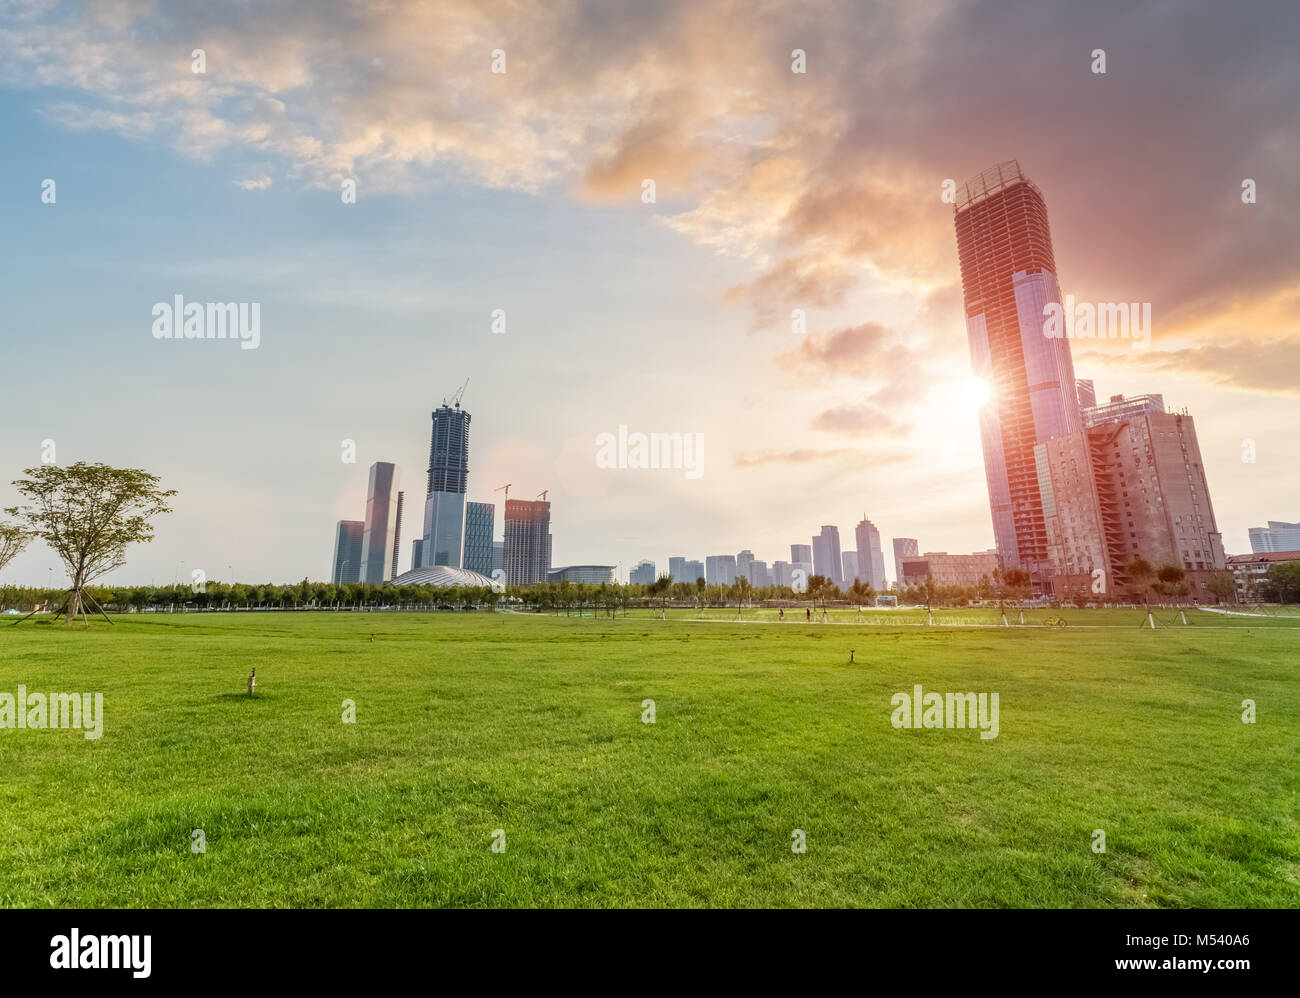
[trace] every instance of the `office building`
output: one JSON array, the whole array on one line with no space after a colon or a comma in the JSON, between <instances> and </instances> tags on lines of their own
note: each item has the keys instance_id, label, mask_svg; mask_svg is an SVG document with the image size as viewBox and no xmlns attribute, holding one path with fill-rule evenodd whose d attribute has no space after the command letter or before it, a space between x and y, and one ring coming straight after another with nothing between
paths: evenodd
<instances>
[{"instance_id":1,"label":"office building","mask_svg":"<svg viewBox=\"0 0 1300 998\"><path fill-rule=\"evenodd\" d=\"M992 387L992 399L981 408L980 428L995 539L1003 563L1028 570L1036 586L1044 585L1049 572L1047 535L1034 452L1037 444L1081 430L1082 424L1069 338L1045 336L1045 305L1061 302L1046 205L1039 189L1023 174L1017 161L1007 161L985 171L959 189L954 216L969 345L974 374Z\"/></svg>"},{"instance_id":2,"label":"office building","mask_svg":"<svg viewBox=\"0 0 1300 998\"><path fill-rule=\"evenodd\" d=\"M422 539L418 545L413 545L413 557L418 556L419 560L413 567L449 566L458 568L464 566L465 498L468 479L468 445L471 416L457 404L453 406L445 404L432 412L431 440Z\"/></svg>"},{"instance_id":3,"label":"office building","mask_svg":"<svg viewBox=\"0 0 1300 998\"><path fill-rule=\"evenodd\" d=\"M523 586L545 581L550 568L552 538L550 532L550 501L506 500L504 518L505 527L503 556L506 586Z\"/></svg>"},{"instance_id":4,"label":"office building","mask_svg":"<svg viewBox=\"0 0 1300 998\"><path fill-rule=\"evenodd\" d=\"M860 576L858 561L858 555L856 551L845 551L841 555L843 568L842 576L846 585L851 586Z\"/></svg>"},{"instance_id":5,"label":"office building","mask_svg":"<svg viewBox=\"0 0 1300 998\"><path fill-rule=\"evenodd\" d=\"M397 499L400 471L396 465L388 462L376 462L370 469L360 561L360 581L380 585L391 580L397 521Z\"/></svg>"},{"instance_id":6,"label":"office building","mask_svg":"<svg viewBox=\"0 0 1300 998\"><path fill-rule=\"evenodd\" d=\"M494 504L480 502L468 501L465 506L465 531L463 567L491 578L493 566L493 558L495 523L494 517L495 509Z\"/></svg>"},{"instance_id":7,"label":"office building","mask_svg":"<svg viewBox=\"0 0 1300 998\"><path fill-rule=\"evenodd\" d=\"M756 559L751 561L748 566L748 577L752 587L757 589L766 588L772 585L772 578L765 561Z\"/></svg>"},{"instance_id":8,"label":"office building","mask_svg":"<svg viewBox=\"0 0 1300 998\"><path fill-rule=\"evenodd\" d=\"M859 571L863 581L879 592L885 591L888 586L880 532L865 515L855 528L855 535L858 548Z\"/></svg>"},{"instance_id":9,"label":"office building","mask_svg":"<svg viewBox=\"0 0 1300 998\"><path fill-rule=\"evenodd\" d=\"M693 583L694 579L685 579L685 568L687 560L685 557L670 557L668 562L669 568L669 574L674 582L689 581Z\"/></svg>"},{"instance_id":10,"label":"office building","mask_svg":"<svg viewBox=\"0 0 1300 998\"><path fill-rule=\"evenodd\" d=\"M791 544L791 563L806 563L811 564L813 561L812 549L811 545L799 544Z\"/></svg>"},{"instance_id":11,"label":"office building","mask_svg":"<svg viewBox=\"0 0 1300 998\"><path fill-rule=\"evenodd\" d=\"M1300 549L1300 523L1292 523L1280 521L1268 521L1267 527L1256 527L1248 529L1249 538L1252 552L1258 554L1274 552L1291 552Z\"/></svg>"},{"instance_id":12,"label":"office building","mask_svg":"<svg viewBox=\"0 0 1300 998\"><path fill-rule=\"evenodd\" d=\"M575 584L590 584L597 585L615 583L615 567L600 565L574 565L551 569L547 575L547 582L555 583L569 582Z\"/></svg>"},{"instance_id":13,"label":"office building","mask_svg":"<svg viewBox=\"0 0 1300 998\"><path fill-rule=\"evenodd\" d=\"M919 555L919 541L914 538L892 538L892 544L895 568L895 580L901 583L902 577L901 564L904 557L915 557Z\"/></svg>"},{"instance_id":14,"label":"office building","mask_svg":"<svg viewBox=\"0 0 1300 998\"><path fill-rule=\"evenodd\" d=\"M362 540L365 526L363 521L342 520L337 522L333 559L332 580L333 584L354 583L360 581Z\"/></svg>"},{"instance_id":15,"label":"office building","mask_svg":"<svg viewBox=\"0 0 1300 998\"><path fill-rule=\"evenodd\" d=\"M918 556L904 556L900 568L900 582L905 585L923 585L928 578L937 586L953 586L974 587L984 580L993 581L994 573L999 568L999 556L995 553L961 554L949 554L945 552L927 552Z\"/></svg>"},{"instance_id":16,"label":"office building","mask_svg":"<svg viewBox=\"0 0 1300 998\"><path fill-rule=\"evenodd\" d=\"M1092 407L1096 405L1095 385L1093 380L1089 379L1076 379L1076 393L1079 405L1081 409Z\"/></svg>"},{"instance_id":17,"label":"office building","mask_svg":"<svg viewBox=\"0 0 1300 998\"><path fill-rule=\"evenodd\" d=\"M706 582L710 585L732 585L736 576L736 560L734 555L706 556Z\"/></svg>"},{"instance_id":18,"label":"office building","mask_svg":"<svg viewBox=\"0 0 1300 998\"><path fill-rule=\"evenodd\" d=\"M492 560L492 571L504 571L504 541L498 541L494 540L492 547L493 551Z\"/></svg>"},{"instance_id":19,"label":"office building","mask_svg":"<svg viewBox=\"0 0 1300 998\"><path fill-rule=\"evenodd\" d=\"M815 574L823 576L843 588L840 540L837 526L823 525L820 534L812 539L812 559Z\"/></svg>"},{"instance_id":20,"label":"office building","mask_svg":"<svg viewBox=\"0 0 1300 998\"><path fill-rule=\"evenodd\" d=\"M404 491L399 491L397 495L397 501L395 517L395 523L390 572L390 579L394 581L399 574L398 570L400 549L401 528L404 511Z\"/></svg>"},{"instance_id":21,"label":"office building","mask_svg":"<svg viewBox=\"0 0 1300 998\"><path fill-rule=\"evenodd\" d=\"M684 581L694 585L701 579L705 578L706 572L704 563L698 560L686 560L684 567L684 577L679 581Z\"/></svg>"},{"instance_id":22,"label":"office building","mask_svg":"<svg viewBox=\"0 0 1300 998\"><path fill-rule=\"evenodd\" d=\"M747 549L739 552L736 557L735 573L738 578L750 579L750 566L754 560L754 556L752 551Z\"/></svg>"},{"instance_id":23,"label":"office building","mask_svg":"<svg viewBox=\"0 0 1300 998\"><path fill-rule=\"evenodd\" d=\"M654 562L649 560L642 560L629 572L629 585L652 585L656 580L656 567Z\"/></svg>"}]
</instances>

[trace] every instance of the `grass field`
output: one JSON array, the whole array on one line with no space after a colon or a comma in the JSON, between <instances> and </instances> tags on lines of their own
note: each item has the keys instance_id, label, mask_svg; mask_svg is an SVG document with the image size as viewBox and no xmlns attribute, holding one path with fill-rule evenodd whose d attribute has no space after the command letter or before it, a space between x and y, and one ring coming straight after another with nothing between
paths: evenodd
<instances>
[{"instance_id":1,"label":"grass field","mask_svg":"<svg viewBox=\"0 0 1300 998\"><path fill-rule=\"evenodd\" d=\"M997 611L936 611L937 627L924 627L924 610L835 614L838 626L774 620L776 611L714 611L604 618L508 614L265 613L131 616L67 630L42 620L0 629L0 691L103 692L104 737L87 741L79 731L0 729L0 906L1210 906L1300 906L1300 617L1227 617L1189 610L1190 626L1168 626L1177 611L1156 611L1158 630L1140 629L1140 611L1065 611L1067 626L995 627ZM999 737L985 740L972 730L895 730L890 697L917 684L932 692L986 691L1000 694ZM1242 700L1257 702L1257 723L1242 723ZM250 700L243 683L254 665L261 687ZM356 701L356 724L341 722L344 699ZM806 832L807 853L791 851L793 829ZM656 723L642 724L643 699L655 700ZM204 830L206 853L191 852L192 829ZM493 830L504 829L506 852L492 852ZM1105 830L1106 853L1093 852L1093 830ZM1025 622L1043 625L1053 613L1033 610Z\"/></svg>"}]
</instances>

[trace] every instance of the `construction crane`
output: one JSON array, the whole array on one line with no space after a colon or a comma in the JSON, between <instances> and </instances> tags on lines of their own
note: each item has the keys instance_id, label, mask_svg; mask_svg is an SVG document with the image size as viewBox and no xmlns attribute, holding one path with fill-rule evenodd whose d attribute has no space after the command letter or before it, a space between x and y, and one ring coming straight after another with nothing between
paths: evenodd
<instances>
[{"instance_id":1,"label":"construction crane","mask_svg":"<svg viewBox=\"0 0 1300 998\"><path fill-rule=\"evenodd\" d=\"M550 490L544 490L538 494L537 498L545 501L548 494Z\"/></svg>"},{"instance_id":2,"label":"construction crane","mask_svg":"<svg viewBox=\"0 0 1300 998\"><path fill-rule=\"evenodd\" d=\"M455 394L450 403L444 396L443 406L452 405L459 409L461 400L469 382L469 377Z\"/></svg>"},{"instance_id":3,"label":"construction crane","mask_svg":"<svg viewBox=\"0 0 1300 998\"><path fill-rule=\"evenodd\" d=\"M504 490L505 493L504 500L508 502L508 498L509 490L512 484L513 483L508 483L504 485L493 490L494 491L500 491Z\"/></svg>"}]
</instances>

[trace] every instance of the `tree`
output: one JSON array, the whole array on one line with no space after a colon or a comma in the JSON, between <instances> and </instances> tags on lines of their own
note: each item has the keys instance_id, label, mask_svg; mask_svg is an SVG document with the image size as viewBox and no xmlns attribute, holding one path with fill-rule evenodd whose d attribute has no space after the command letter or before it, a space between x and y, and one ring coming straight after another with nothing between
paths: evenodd
<instances>
[{"instance_id":1,"label":"tree","mask_svg":"<svg viewBox=\"0 0 1300 998\"><path fill-rule=\"evenodd\" d=\"M0 570L4 569L10 561L20 553L34 536L32 532L14 524L0 523Z\"/></svg>"},{"instance_id":2,"label":"tree","mask_svg":"<svg viewBox=\"0 0 1300 998\"><path fill-rule=\"evenodd\" d=\"M1150 563L1140 557L1135 557L1131 563L1126 567L1131 580L1127 587L1130 594L1134 596L1141 596L1143 604L1146 605L1148 592L1156 575Z\"/></svg>"},{"instance_id":3,"label":"tree","mask_svg":"<svg viewBox=\"0 0 1300 998\"><path fill-rule=\"evenodd\" d=\"M1186 582L1186 573L1183 567L1175 563L1167 563L1160 566L1156 573L1158 591L1163 595L1170 596L1178 596L1185 595L1189 588Z\"/></svg>"},{"instance_id":4,"label":"tree","mask_svg":"<svg viewBox=\"0 0 1300 998\"><path fill-rule=\"evenodd\" d=\"M160 478L139 469L118 469L103 464L79 462L70 466L46 465L24 470L27 477L11 483L28 503L6 509L5 513L19 518L33 534L47 542L62 559L72 582L65 611L65 626L83 609L87 583L125 564L126 545L151 541L153 534L150 518L172 511L167 501L177 492L159 488Z\"/></svg>"},{"instance_id":5,"label":"tree","mask_svg":"<svg viewBox=\"0 0 1300 998\"><path fill-rule=\"evenodd\" d=\"M1215 596L1222 603L1237 602L1237 585L1235 575L1230 571L1216 571L1207 581L1206 585L1209 592Z\"/></svg>"}]
</instances>

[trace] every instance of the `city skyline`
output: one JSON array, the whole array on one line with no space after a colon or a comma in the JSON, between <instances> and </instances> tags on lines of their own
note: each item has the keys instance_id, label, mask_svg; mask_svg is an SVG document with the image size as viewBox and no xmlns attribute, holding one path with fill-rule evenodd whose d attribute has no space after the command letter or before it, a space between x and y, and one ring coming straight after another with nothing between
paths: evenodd
<instances>
[{"instance_id":1,"label":"city skyline","mask_svg":"<svg viewBox=\"0 0 1300 998\"><path fill-rule=\"evenodd\" d=\"M0 167L8 364L43 371L51 342L86 360L54 378L12 379L2 403L0 504L16 501L10 484L54 442L60 465L82 460L149 469L178 492L174 514L104 582L171 581L183 564L265 581L328 575L327 532L358 516L371 463L422 468L429 410L469 378L476 437L475 496L510 481L526 496L552 490L556 565L631 564L670 538L677 553L747 545L770 565L807 523L837 523L843 540L865 507L887 536L921 537L929 549L977 553L994 545L947 183L1014 158L1048 197L1056 269L1079 300L1151 303L1151 343L1074 340L1073 363L1101 398L1161 393L1170 411L1192 411L1226 553L1250 552L1250 528L1300 520L1293 481L1300 445L1291 429L1300 393L1300 197L1290 179L1296 151L1289 7L1188 11L1153 36L1142 14L1048 4L1013 15L982 4L936 6L928 17L866 8L819 22L785 11L734 34L721 54L668 44L724 19L713 5L667 6L660 26L620 35L572 10L509 14L488 5L446 12L437 32L404 9L382 30L362 6L345 28L338 12L306 6L235 33L220 10L182 9L147 33L129 6L110 18L56 4L0 13L0 125L12 139ZM191 301L260 303L259 346L153 338L150 308L180 295ZM594 441L619 428L704 435L704 474L596 467ZM7 567L4 582L44 584L58 561L36 544ZM467 32L512 51L509 73L493 78L485 51L453 42ZM402 543L421 537L418 496L411 495ZM787 54L797 45L809 53L807 74L792 74ZM1217 54L1212 71L1182 56L1209 46ZM1089 69L1093 44L1110 53L1108 74ZM191 72L190 52L207 45L207 75ZM477 81L452 100L441 79ZM340 461L341 441L355 442L356 465ZM57 182L57 201L42 202L43 179ZM356 179L355 203L340 200L345 179ZM656 180L657 199L642 201L643 180Z\"/></svg>"}]
</instances>

